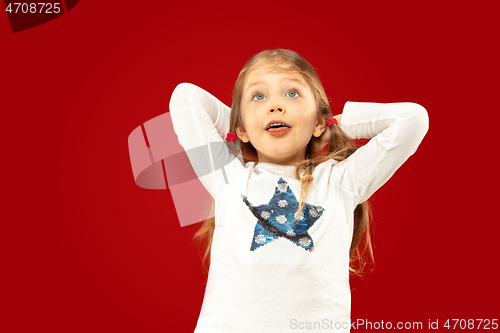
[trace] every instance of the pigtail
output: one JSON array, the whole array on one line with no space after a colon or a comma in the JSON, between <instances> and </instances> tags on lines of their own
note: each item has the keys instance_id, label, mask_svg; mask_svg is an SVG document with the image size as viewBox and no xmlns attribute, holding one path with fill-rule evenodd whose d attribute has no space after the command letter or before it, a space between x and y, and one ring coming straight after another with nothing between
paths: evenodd
<instances>
[{"instance_id":1,"label":"pigtail","mask_svg":"<svg viewBox=\"0 0 500 333\"><path fill-rule=\"evenodd\" d=\"M296 220L300 219L302 210L303 210L310 187L311 184L314 179L315 178L311 175L315 165L313 160L308 159L300 163L296 166L295 173L296 178L299 180L300 188L300 193L299 204L298 209L295 215L295 217L291 224L295 224ZM300 174L304 174L304 176L300 176Z\"/></svg>"},{"instance_id":2,"label":"pigtail","mask_svg":"<svg viewBox=\"0 0 500 333\"><path fill-rule=\"evenodd\" d=\"M350 265L349 269L351 273L360 277L364 271L368 270L367 266L371 265L370 271L374 269L374 257L371 242L370 224L371 218L371 207L368 201L365 201L357 206L354 212L354 227L353 236L350 249Z\"/></svg>"},{"instance_id":3,"label":"pigtail","mask_svg":"<svg viewBox=\"0 0 500 333\"><path fill-rule=\"evenodd\" d=\"M210 259L211 249L215 227L215 217L213 216L215 205L215 200L212 198L209 203L205 205L206 212L211 214L206 214L213 217L207 219L203 222L201 226L195 233L193 237L193 242L197 243L203 251L199 253L202 264L202 270L205 276L208 276L208 272L210 264Z\"/></svg>"},{"instance_id":4,"label":"pigtail","mask_svg":"<svg viewBox=\"0 0 500 333\"><path fill-rule=\"evenodd\" d=\"M301 193L299 203L299 207L295 217L299 217L305 203L310 186L313 179L312 172L315 167L326 160L333 159L339 162L346 159L357 150L358 146L355 145L353 140L335 123L330 126L330 138L328 146L328 151L324 154L319 154L312 149L317 146L316 142L320 139L313 137L306 148L306 160L296 164L295 175L301 186ZM349 253L350 259L350 265L349 269L350 273L361 277L366 270L369 263L374 264L374 259L371 241L369 225L371 218L371 208L367 200L357 206L354 211L354 223L353 234Z\"/></svg>"}]
</instances>

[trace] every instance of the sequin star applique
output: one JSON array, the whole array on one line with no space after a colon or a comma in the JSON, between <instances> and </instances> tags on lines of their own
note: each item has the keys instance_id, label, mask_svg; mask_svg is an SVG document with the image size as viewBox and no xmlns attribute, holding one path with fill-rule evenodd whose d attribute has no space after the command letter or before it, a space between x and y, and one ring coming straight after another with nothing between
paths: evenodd
<instances>
[{"instance_id":1,"label":"sequin star applique","mask_svg":"<svg viewBox=\"0 0 500 333\"><path fill-rule=\"evenodd\" d=\"M257 220L252 241L250 250L252 251L281 237L286 238L298 246L310 251L312 251L314 245L312 238L308 233L308 229L320 218L324 210L321 206L316 206L306 203L297 220L293 221L296 215L298 209L299 203L286 181L280 178L276 187L275 192L269 203L257 206L252 206L245 196L242 195L243 200Z\"/></svg>"}]
</instances>

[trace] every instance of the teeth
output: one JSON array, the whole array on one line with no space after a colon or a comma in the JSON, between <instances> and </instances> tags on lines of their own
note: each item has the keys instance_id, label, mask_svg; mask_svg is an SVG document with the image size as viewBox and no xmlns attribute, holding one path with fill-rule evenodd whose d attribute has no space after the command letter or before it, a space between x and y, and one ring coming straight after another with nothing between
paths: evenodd
<instances>
[{"instance_id":1,"label":"teeth","mask_svg":"<svg viewBox=\"0 0 500 333\"><path fill-rule=\"evenodd\" d=\"M286 127L286 125L281 123L275 123L271 124L268 128L268 129L273 127L277 127L284 126Z\"/></svg>"}]
</instances>

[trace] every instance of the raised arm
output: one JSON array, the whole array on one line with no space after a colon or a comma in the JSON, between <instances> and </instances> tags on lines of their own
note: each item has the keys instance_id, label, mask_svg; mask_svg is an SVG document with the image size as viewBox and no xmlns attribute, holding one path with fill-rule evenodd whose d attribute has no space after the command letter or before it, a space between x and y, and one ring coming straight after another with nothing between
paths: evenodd
<instances>
[{"instance_id":1,"label":"raised arm","mask_svg":"<svg viewBox=\"0 0 500 333\"><path fill-rule=\"evenodd\" d=\"M172 94L169 107L175 133L178 137L180 145L184 148L196 173L209 193L213 196L217 187L227 183L227 166L236 158L229 151L223 139L229 130L229 121L230 109L211 94L201 88L189 83L181 83L174 90Z\"/></svg>"},{"instance_id":2,"label":"raised arm","mask_svg":"<svg viewBox=\"0 0 500 333\"><path fill-rule=\"evenodd\" d=\"M352 191L358 204L366 200L391 177L394 173L417 149L428 129L429 123L427 112L420 104L406 102L393 103L346 102L340 124L341 128L353 139L372 138L367 144L359 149L346 160L342 162L345 166L342 182L345 187Z\"/></svg>"}]
</instances>

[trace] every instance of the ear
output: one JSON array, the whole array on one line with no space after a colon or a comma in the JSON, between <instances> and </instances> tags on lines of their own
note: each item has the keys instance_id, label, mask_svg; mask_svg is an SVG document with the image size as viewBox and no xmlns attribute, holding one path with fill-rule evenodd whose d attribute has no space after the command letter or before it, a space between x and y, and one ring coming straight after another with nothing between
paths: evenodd
<instances>
[{"instance_id":1,"label":"ear","mask_svg":"<svg viewBox=\"0 0 500 333\"><path fill-rule=\"evenodd\" d=\"M315 137L319 137L323 134L326 129L327 126L325 118L321 116L318 116L317 118L315 127L313 132L313 136Z\"/></svg>"},{"instance_id":2,"label":"ear","mask_svg":"<svg viewBox=\"0 0 500 333\"><path fill-rule=\"evenodd\" d=\"M236 133L242 142L246 143L249 142L249 139L247 134L243 127L244 126L238 125L236 128Z\"/></svg>"}]
</instances>

